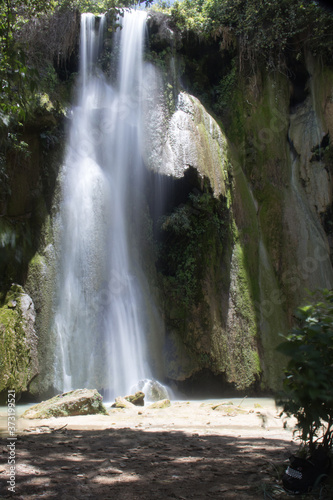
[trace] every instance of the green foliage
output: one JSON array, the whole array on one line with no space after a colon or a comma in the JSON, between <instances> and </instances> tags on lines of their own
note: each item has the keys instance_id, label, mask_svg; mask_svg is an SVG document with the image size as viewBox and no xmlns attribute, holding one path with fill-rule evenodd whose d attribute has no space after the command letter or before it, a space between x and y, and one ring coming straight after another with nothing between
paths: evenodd
<instances>
[{"instance_id":1,"label":"green foliage","mask_svg":"<svg viewBox=\"0 0 333 500\"><path fill-rule=\"evenodd\" d=\"M278 347L279 351L290 357L285 373L284 386L284 391L280 398L279 403L283 405L284 412L297 418L297 424L302 440L308 444L311 451L317 444L322 444L325 449L333 448L333 394L332 390L333 370L333 290L322 290L318 302L298 308L296 315L299 323L285 338L284 342Z\"/></svg>"},{"instance_id":2,"label":"green foliage","mask_svg":"<svg viewBox=\"0 0 333 500\"><path fill-rule=\"evenodd\" d=\"M307 45L316 54L324 55L329 61L333 53L333 17L330 12L320 7L316 1L292 0L254 0L250 2L245 0L185 0L181 2L175 2L171 10L172 17L176 25L182 30L192 30L203 36L209 36L219 40L222 48L228 48L237 41L241 64L251 64L260 57L272 70L283 65L283 54L301 52L301 46Z\"/></svg>"},{"instance_id":3,"label":"green foliage","mask_svg":"<svg viewBox=\"0 0 333 500\"><path fill-rule=\"evenodd\" d=\"M33 98L33 94L40 88L41 78L35 67L28 62L26 40L20 40L19 33L27 23L42 16L50 17L58 10L78 10L82 12L92 12L96 14L108 12L115 17L124 8L133 5L132 0L58 0L2 0L0 15L0 124L5 126L25 120L27 115L27 103ZM149 6L150 0L139 0L138 3L145 3Z\"/></svg>"},{"instance_id":4,"label":"green foliage","mask_svg":"<svg viewBox=\"0 0 333 500\"><path fill-rule=\"evenodd\" d=\"M65 0L61 0L57 2L59 8L64 10L69 9L77 9L81 12L89 12L95 14L100 14L108 12L117 14L121 9L130 7L136 4L144 4L148 7L153 0L135 0L137 1L129 0Z\"/></svg>"},{"instance_id":5,"label":"green foliage","mask_svg":"<svg viewBox=\"0 0 333 500\"><path fill-rule=\"evenodd\" d=\"M53 9L56 2L44 0L5 0L3 3L3 7L0 12L0 82L1 86L0 99L0 123L8 125L11 118L18 120L23 120L26 114L25 109L25 105L26 97L25 93L26 89L33 91L37 85L37 75L33 68L28 67L23 46L18 43L15 37L16 33L33 17L37 17Z\"/></svg>"},{"instance_id":6,"label":"green foliage","mask_svg":"<svg viewBox=\"0 0 333 500\"><path fill-rule=\"evenodd\" d=\"M320 157L319 155L320 160L323 159L326 166L332 174L333 172L333 146L330 144L324 148L322 152L320 152Z\"/></svg>"},{"instance_id":7,"label":"green foliage","mask_svg":"<svg viewBox=\"0 0 333 500\"><path fill-rule=\"evenodd\" d=\"M163 71L164 73L168 71L169 68L168 61L172 55L172 50L169 46L159 52L155 52L154 50L150 50L145 56L147 61L151 61Z\"/></svg>"},{"instance_id":8,"label":"green foliage","mask_svg":"<svg viewBox=\"0 0 333 500\"><path fill-rule=\"evenodd\" d=\"M152 9L155 11L159 11L166 12L170 10L172 5L172 2L169 0L159 0L152 5Z\"/></svg>"},{"instance_id":9,"label":"green foliage","mask_svg":"<svg viewBox=\"0 0 333 500\"><path fill-rule=\"evenodd\" d=\"M4 154L0 152L0 180L1 190L0 201L1 199L1 195L4 196L9 195L11 191L9 185L9 179L6 168L6 159Z\"/></svg>"},{"instance_id":10,"label":"green foliage","mask_svg":"<svg viewBox=\"0 0 333 500\"><path fill-rule=\"evenodd\" d=\"M175 208L172 213L161 218L160 223L162 238L158 266L165 277L164 284L168 296L178 305L186 309L199 301L201 292L201 283L208 260L216 245L222 246L222 241L224 233L226 213L224 203L216 199L209 193L190 193L186 203Z\"/></svg>"},{"instance_id":11,"label":"green foliage","mask_svg":"<svg viewBox=\"0 0 333 500\"><path fill-rule=\"evenodd\" d=\"M229 107L233 99L236 85L237 85L237 72L236 61L235 57L232 61L230 70L221 80L215 90L217 97L217 101L213 109L218 113L222 113L225 108Z\"/></svg>"},{"instance_id":12,"label":"green foliage","mask_svg":"<svg viewBox=\"0 0 333 500\"><path fill-rule=\"evenodd\" d=\"M8 143L10 146L11 150L21 154L25 157L29 157L31 153L30 153L28 144L24 141L19 139L19 134L11 132L8 132L7 137Z\"/></svg>"},{"instance_id":13,"label":"green foliage","mask_svg":"<svg viewBox=\"0 0 333 500\"><path fill-rule=\"evenodd\" d=\"M205 35L207 31L206 26L207 18L203 11L203 5L205 4L205 0L184 0L182 1L176 1L173 5L171 9L171 13L173 21L179 29L184 30L192 30L198 33L198 34Z\"/></svg>"}]
</instances>

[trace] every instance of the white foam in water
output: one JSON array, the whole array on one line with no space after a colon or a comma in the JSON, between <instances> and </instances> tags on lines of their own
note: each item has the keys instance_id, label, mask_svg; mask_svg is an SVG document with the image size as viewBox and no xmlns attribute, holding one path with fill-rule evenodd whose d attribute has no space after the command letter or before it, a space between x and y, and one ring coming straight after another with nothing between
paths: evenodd
<instances>
[{"instance_id":1,"label":"white foam in water","mask_svg":"<svg viewBox=\"0 0 333 500\"><path fill-rule=\"evenodd\" d=\"M55 388L62 391L85 387L104 389L108 399L130 393L133 388L150 387L151 374L146 338L146 321L143 295L142 272L134 261L128 213L129 207L135 215L135 197L130 194L140 187L143 171L141 156L141 97L143 66L143 53L146 13L142 11L125 12L122 29L117 33L120 50L117 81L113 87L96 68L96 62L102 42L104 27L104 16L100 20L97 30L95 15L83 14L81 20L81 64L78 102L73 111L66 158L62 178L63 199L60 216L60 254L58 296L54 321L56 344Z\"/></svg>"}]
</instances>

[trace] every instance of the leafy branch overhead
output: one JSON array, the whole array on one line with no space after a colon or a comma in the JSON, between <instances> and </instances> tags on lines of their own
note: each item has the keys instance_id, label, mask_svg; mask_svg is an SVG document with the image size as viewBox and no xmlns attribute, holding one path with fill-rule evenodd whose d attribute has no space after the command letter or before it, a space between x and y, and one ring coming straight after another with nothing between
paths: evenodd
<instances>
[{"instance_id":1,"label":"leafy branch overhead","mask_svg":"<svg viewBox=\"0 0 333 500\"><path fill-rule=\"evenodd\" d=\"M26 106L30 96L38 87L39 75L35 67L28 61L27 52L27 40L19 36L21 32L25 33L23 29L28 23L35 23L39 18L49 19L53 14L63 11L74 11L98 13L110 12L115 17L122 9L133 4L131 0L102 0L98 1L88 0L3 0L0 15L0 125L8 125L10 120L21 121L26 118ZM150 0L140 0L140 3L150 4Z\"/></svg>"},{"instance_id":2,"label":"leafy branch overhead","mask_svg":"<svg viewBox=\"0 0 333 500\"><path fill-rule=\"evenodd\" d=\"M199 36L213 38L219 41L222 49L237 44L240 58L242 62L251 61L259 57L263 59L268 67L274 68L281 63L281 56L289 52L294 55L306 45L314 54L321 54L326 57L328 61L332 58L333 44L333 16L331 12L321 7L316 1L308 0L185 0L175 2L169 10L175 24L182 30L191 30L196 32Z\"/></svg>"}]
</instances>

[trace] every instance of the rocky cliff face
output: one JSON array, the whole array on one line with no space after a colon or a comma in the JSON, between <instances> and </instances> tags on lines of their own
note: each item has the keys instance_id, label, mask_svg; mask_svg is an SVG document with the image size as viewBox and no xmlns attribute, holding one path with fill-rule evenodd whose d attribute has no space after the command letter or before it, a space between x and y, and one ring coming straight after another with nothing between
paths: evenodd
<instances>
[{"instance_id":1,"label":"rocky cliff face","mask_svg":"<svg viewBox=\"0 0 333 500\"><path fill-rule=\"evenodd\" d=\"M13 284L6 295L4 303L0 309L0 334L1 338L0 347L1 364L0 367L0 393L8 389L15 390L18 394L27 390L28 386L31 381L38 373L37 336L35 330L35 318L36 316L33 302L31 298L23 289L20 285Z\"/></svg>"},{"instance_id":2,"label":"rocky cliff face","mask_svg":"<svg viewBox=\"0 0 333 500\"><path fill-rule=\"evenodd\" d=\"M147 164L156 172L178 178L185 175L189 165L197 171L198 179L208 178L212 195L226 199L229 231L221 237L222 252L218 253L214 244L206 249L214 268L223 271L211 273L210 265L205 262L201 283L202 297L182 314L170 315L170 301L166 301L166 316L169 329L169 351L168 373L171 379L185 380L199 371L222 375L224 382L241 389L253 387L259 380L263 389L275 389L280 385L284 360L276 353L275 348L280 341L279 334L286 332L291 325L294 308L305 298L305 289L332 288L333 280L330 242L332 238L329 220L332 213L332 164L330 140L333 76L329 70L321 68L308 53L302 71L302 92L299 91L300 80L279 73L271 74L262 69L251 79L241 78L233 95L234 106L224 132L196 98L183 92L176 94L174 113L169 112L167 87L173 84L177 92L178 85L168 81L159 97L159 107L149 111L149 116L163 124L163 138L156 131L147 141L153 148L147 154ZM181 46L179 35L165 29L166 20L153 15L150 22L154 49L169 43L171 47ZM182 48L183 65L186 69L186 50ZM169 60L170 67L176 66L172 56ZM204 192L204 183L195 187Z\"/></svg>"},{"instance_id":3,"label":"rocky cliff face","mask_svg":"<svg viewBox=\"0 0 333 500\"><path fill-rule=\"evenodd\" d=\"M25 149L8 148L6 156L6 184L2 184L2 200L0 225L1 285L1 303L0 326L5 348L0 354L3 379L4 383L0 391L15 387L18 397L21 392L31 391L37 375L40 374L39 380L47 381L52 375L50 360L52 353L52 341L50 337L50 325L52 309L52 297L54 286L54 250L53 209L56 205L56 181L62 156L63 119L59 115L42 109L36 121L27 123L21 137L26 145ZM8 300L15 292L18 296L15 309L8 307ZM31 317L27 319L22 308L28 299L27 309ZM12 282L21 284L13 287ZM14 358L20 361L14 363Z\"/></svg>"},{"instance_id":4,"label":"rocky cliff face","mask_svg":"<svg viewBox=\"0 0 333 500\"><path fill-rule=\"evenodd\" d=\"M225 386L233 384L239 389L251 386L259 377L260 369L255 309L251 299L250 287L244 263L244 256L232 210L232 173L226 136L211 115L207 112L198 99L184 92L178 94L175 101L174 112L170 113L167 105L165 88L162 84L159 91L155 93L154 102L159 102L159 107L147 100L146 115L153 126L147 130L145 155L147 167L152 170L166 191L166 179L174 178L175 191L179 182L180 197L176 197L173 206L170 199L159 207L165 222L157 238L162 240L162 254L156 260L164 302L163 306L167 327L166 354L167 358L166 375L171 380L184 381L203 370L223 376ZM214 227L209 221L218 216L223 227ZM174 255L175 251L187 257L179 260ZM183 219L176 228L172 226L181 215ZM172 244L163 242L167 231ZM161 82L161 75L154 78ZM157 217L152 209L152 218ZM201 292L195 293L197 287ZM164 261L168 258L168 266Z\"/></svg>"}]
</instances>

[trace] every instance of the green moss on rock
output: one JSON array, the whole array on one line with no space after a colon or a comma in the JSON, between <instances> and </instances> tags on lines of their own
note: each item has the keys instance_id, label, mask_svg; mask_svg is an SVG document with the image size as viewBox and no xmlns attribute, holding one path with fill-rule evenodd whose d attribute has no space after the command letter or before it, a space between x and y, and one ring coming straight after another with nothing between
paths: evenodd
<instances>
[{"instance_id":1,"label":"green moss on rock","mask_svg":"<svg viewBox=\"0 0 333 500\"><path fill-rule=\"evenodd\" d=\"M242 247L238 241L234 246L230 272L231 280L230 284L228 308L225 327L214 327L212 338L212 347L215 365L215 371L225 372L227 381L238 389L244 389L252 386L259 377L261 371L260 367L257 343L257 331L256 314L251 295L250 281L244 263L244 253Z\"/></svg>"},{"instance_id":2,"label":"green moss on rock","mask_svg":"<svg viewBox=\"0 0 333 500\"><path fill-rule=\"evenodd\" d=\"M167 408L171 406L171 403L169 399L165 399L153 403L148 406L147 409L162 409Z\"/></svg>"},{"instance_id":3,"label":"green moss on rock","mask_svg":"<svg viewBox=\"0 0 333 500\"><path fill-rule=\"evenodd\" d=\"M12 389L19 393L27 390L29 384L32 379L38 372L37 353L37 338L34 329L34 323L35 315L33 303L29 296L26 294L21 286L13 284L6 296L4 303L0 309L0 392L8 389Z\"/></svg>"},{"instance_id":4,"label":"green moss on rock","mask_svg":"<svg viewBox=\"0 0 333 500\"><path fill-rule=\"evenodd\" d=\"M53 305L55 285L56 281L55 276L56 267L55 262L55 251L53 246L50 242L41 253L36 253L29 263L26 289L33 298L37 313L36 322L36 331L38 335L38 354L40 370L40 374L30 385L29 390L32 395L47 394L53 390L53 370L55 346L55 339L51 328L53 317ZM49 229L46 234L49 235L50 231Z\"/></svg>"},{"instance_id":5,"label":"green moss on rock","mask_svg":"<svg viewBox=\"0 0 333 500\"><path fill-rule=\"evenodd\" d=\"M102 402L103 399L97 390L79 389L78 390L72 391L58 395L46 401L44 401L28 409L22 416L22 418L35 419L81 415L98 414L102 414L107 415L107 411Z\"/></svg>"}]
</instances>

